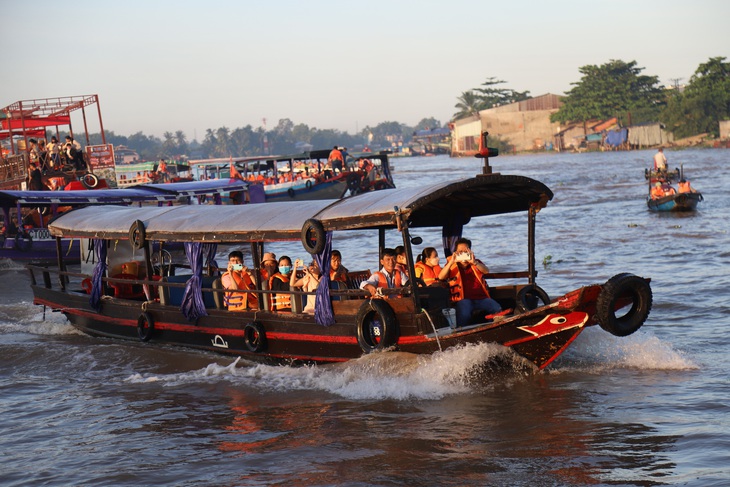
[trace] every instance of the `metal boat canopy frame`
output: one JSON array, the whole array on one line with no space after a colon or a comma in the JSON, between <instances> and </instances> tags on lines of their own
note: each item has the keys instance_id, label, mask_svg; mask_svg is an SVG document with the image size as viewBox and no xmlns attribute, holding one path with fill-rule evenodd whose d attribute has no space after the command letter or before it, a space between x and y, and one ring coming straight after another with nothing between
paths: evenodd
<instances>
[{"instance_id":1,"label":"metal boat canopy frame","mask_svg":"<svg viewBox=\"0 0 730 487\"><path fill-rule=\"evenodd\" d=\"M0 139L9 138L11 142L11 150L13 154L17 153L17 149L13 143L13 137L20 136L25 142L25 147L28 147L28 139L35 136L41 131L45 134L46 127L55 127L58 136L58 127L68 125L72 138L74 134L71 119L71 113L77 110L81 110L86 140L86 145L90 145L87 117L87 107L95 105L103 144L106 144L105 136L98 95L84 95L37 99L18 101L0 109Z\"/></svg>"},{"instance_id":2,"label":"metal boat canopy frame","mask_svg":"<svg viewBox=\"0 0 730 487\"><path fill-rule=\"evenodd\" d=\"M222 243L264 242L301 239L303 223L311 219L318 220L325 231L337 231L361 229L400 229L404 235L404 242L408 242L408 228L453 226L455 219L458 225L465 225L474 217L526 211L528 215L528 244L530 281L534 283L534 240L535 214L553 198L553 192L541 182L526 177L494 173L452 182L442 182L423 187L402 189L389 189L367 193L338 200L320 200L289 202L275 202L257 205L152 207L88 207L70 211L49 224L50 233L56 237L112 239L116 240L127 239L132 225L138 220L144 224L147 240L160 241Z\"/></svg>"}]
</instances>

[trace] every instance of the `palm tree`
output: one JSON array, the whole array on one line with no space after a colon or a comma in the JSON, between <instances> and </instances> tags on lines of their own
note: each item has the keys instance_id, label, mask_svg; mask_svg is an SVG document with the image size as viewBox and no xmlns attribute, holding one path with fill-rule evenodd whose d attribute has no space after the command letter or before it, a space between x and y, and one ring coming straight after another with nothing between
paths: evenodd
<instances>
[{"instance_id":1,"label":"palm tree","mask_svg":"<svg viewBox=\"0 0 730 487\"><path fill-rule=\"evenodd\" d=\"M454 107L460 110L453 115L454 119L464 118L473 115L478 116L479 111L481 108L481 98L472 90L463 92L457 99L458 103Z\"/></svg>"}]
</instances>

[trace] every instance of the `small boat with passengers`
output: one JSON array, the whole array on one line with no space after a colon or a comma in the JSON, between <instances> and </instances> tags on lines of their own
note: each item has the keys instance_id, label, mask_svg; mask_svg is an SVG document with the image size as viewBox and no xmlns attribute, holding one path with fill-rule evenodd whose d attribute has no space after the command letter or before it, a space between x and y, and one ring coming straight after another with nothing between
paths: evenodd
<instances>
[{"instance_id":1,"label":"small boat with passengers","mask_svg":"<svg viewBox=\"0 0 730 487\"><path fill-rule=\"evenodd\" d=\"M529 177L492 173L487 157L497 150L483 151L484 173L471 178L406 189L387 189L334 200L317 200L236 206L118 207L87 207L65 213L49 225L50 233L57 239L72 237L93 240L95 262L84 272L69 268L60 253L57 266L29 266L35 303L63 313L74 327L90 335L188 347L238 356L254 361L291 364L342 362L373 352L392 350L417 354L428 354L471 343L491 342L506 346L541 370L555 360L587 326L597 325L617 337L634 333L645 321L653 304L649 279L622 272L602 284L585 285L552 300L536 283L535 254L536 216L554 196L546 185ZM381 255L387 243L397 242L406 249L408 274L414 276L413 246L422 243L411 233L424 228L442 229L448 256L455 239L470 225L489 227L490 217L517 212L525 215L527 242L526 269L487 274L489 294L504 310L496 315L475 312L468 324L456 327L450 319L453 305L448 287L423 285L414 279L399 289L382 289L383 297L374 297L358 285L370 272L352 272L345 286L328 281L333 241L349 232L376 237ZM291 310L274 310L266 297L274 293L263 282L261 265L255 263L253 287L244 292L256 294L261 309L226 310L226 292L213 258L220 248L249 248L254 263L261 262L269 244L283 241L299 242L323 270L317 291L290 290ZM170 243L182 243L185 247L187 275L169 271L177 266L166 257L156 258ZM314 314L301 311L306 296L315 296Z\"/></svg>"},{"instance_id":2,"label":"small boat with passengers","mask_svg":"<svg viewBox=\"0 0 730 487\"><path fill-rule=\"evenodd\" d=\"M665 170L645 170L645 177L649 185L648 189L647 204L649 210L660 212L682 212L695 211L699 203L704 200L702 193L694 189L685 177L683 165L673 171L669 172ZM672 181L677 181L677 190L672 185Z\"/></svg>"}]
</instances>

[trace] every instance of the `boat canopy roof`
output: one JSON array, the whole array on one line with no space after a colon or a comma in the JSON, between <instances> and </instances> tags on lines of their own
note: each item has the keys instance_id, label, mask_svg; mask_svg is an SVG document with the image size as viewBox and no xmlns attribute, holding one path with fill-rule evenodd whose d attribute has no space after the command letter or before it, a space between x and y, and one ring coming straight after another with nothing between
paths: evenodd
<instances>
[{"instance_id":1,"label":"boat canopy roof","mask_svg":"<svg viewBox=\"0 0 730 487\"><path fill-rule=\"evenodd\" d=\"M233 242L250 242L300 239L303 223L310 218L322 221L325 230L340 230L397 227L397 211L408 221L409 227L438 227L450 223L458 213L465 224L472 217L526 211L532 206L542 209L553 196L552 191L541 182L522 176L490 174L453 182L443 182L415 188L380 190L338 200L322 200L215 206L131 207L87 207L67 212L49 225L51 234L60 237L127 239L131 225L137 220L144 222L146 239L166 241Z\"/></svg>"},{"instance_id":2,"label":"boat canopy roof","mask_svg":"<svg viewBox=\"0 0 730 487\"><path fill-rule=\"evenodd\" d=\"M158 202L175 201L180 197L206 195L244 190L248 187L248 183L238 180L210 180L186 182L139 185L123 189L104 189L61 191L0 191L0 207L11 207L17 204L26 205L50 205L54 204L63 205L100 204L104 205L154 201Z\"/></svg>"}]
</instances>

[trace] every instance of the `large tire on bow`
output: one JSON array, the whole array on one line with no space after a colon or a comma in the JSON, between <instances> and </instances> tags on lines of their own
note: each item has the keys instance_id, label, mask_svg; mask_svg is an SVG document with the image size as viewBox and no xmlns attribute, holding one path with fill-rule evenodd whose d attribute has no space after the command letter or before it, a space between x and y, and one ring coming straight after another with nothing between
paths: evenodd
<instances>
[{"instance_id":1,"label":"large tire on bow","mask_svg":"<svg viewBox=\"0 0 730 487\"><path fill-rule=\"evenodd\" d=\"M602 328L613 335L621 337L630 335L640 328L648 316L652 306L652 293L649 283L645 279L629 273L622 273L611 278L603 285L596 302L596 319ZM624 308L630 305L629 311L620 316L616 316L616 311Z\"/></svg>"},{"instance_id":2,"label":"large tire on bow","mask_svg":"<svg viewBox=\"0 0 730 487\"><path fill-rule=\"evenodd\" d=\"M309 253L313 255L321 253L324 248L326 239L326 234L321 221L314 219L307 219L302 228L301 235L301 239L304 249Z\"/></svg>"},{"instance_id":3,"label":"large tire on bow","mask_svg":"<svg viewBox=\"0 0 730 487\"><path fill-rule=\"evenodd\" d=\"M357 333L358 343L365 354L377 351L384 350L395 345L399 337L399 329L397 320L394 312L391 306L383 299L368 299L363 302L358 311L356 320L357 326Z\"/></svg>"},{"instance_id":4,"label":"large tire on bow","mask_svg":"<svg viewBox=\"0 0 730 487\"><path fill-rule=\"evenodd\" d=\"M243 336L244 344L250 352L259 353L264 351L267 345L267 341L265 331L263 325L259 322L255 321L245 325L243 332Z\"/></svg>"},{"instance_id":5,"label":"large tire on bow","mask_svg":"<svg viewBox=\"0 0 730 487\"><path fill-rule=\"evenodd\" d=\"M143 248L146 240L146 232L144 223L140 220L136 220L131 226L129 232L129 239L131 244L133 248L139 250Z\"/></svg>"},{"instance_id":6,"label":"large tire on bow","mask_svg":"<svg viewBox=\"0 0 730 487\"><path fill-rule=\"evenodd\" d=\"M144 311L138 318L137 323L137 332L138 336L141 341L145 342L149 341L152 337L154 330L154 321L150 314Z\"/></svg>"},{"instance_id":7,"label":"large tire on bow","mask_svg":"<svg viewBox=\"0 0 730 487\"><path fill-rule=\"evenodd\" d=\"M524 287L519 291L516 297L516 301L514 313L519 314L538 308L538 307L547 305L550 303L550 299L547 293L543 289L536 285L531 284Z\"/></svg>"},{"instance_id":8,"label":"large tire on bow","mask_svg":"<svg viewBox=\"0 0 730 487\"><path fill-rule=\"evenodd\" d=\"M81 181L84 187L89 189L93 189L97 187L99 183L99 179L95 174L91 173L87 173L82 176Z\"/></svg>"}]
</instances>

